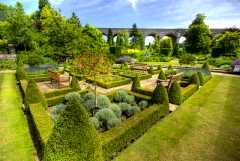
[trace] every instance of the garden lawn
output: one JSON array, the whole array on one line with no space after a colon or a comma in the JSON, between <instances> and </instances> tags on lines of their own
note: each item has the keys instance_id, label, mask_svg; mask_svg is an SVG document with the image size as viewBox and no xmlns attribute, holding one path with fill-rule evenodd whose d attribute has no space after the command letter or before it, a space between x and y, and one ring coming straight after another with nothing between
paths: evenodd
<instances>
[{"instance_id":1,"label":"garden lawn","mask_svg":"<svg viewBox=\"0 0 240 161\"><path fill-rule=\"evenodd\" d=\"M34 159L33 151L33 146L30 135L28 127L27 121L22 110L21 109L21 105L20 94L16 85L15 74L13 73L0 73L0 161L33 161Z\"/></svg>"},{"instance_id":2,"label":"garden lawn","mask_svg":"<svg viewBox=\"0 0 240 161\"><path fill-rule=\"evenodd\" d=\"M167 117L162 121L158 123L142 137L120 154L120 156L114 160L117 161L240 161L240 84L239 86L240 78L226 77L220 76L216 76L211 80L195 94L186 101L178 110Z\"/></svg>"}]
</instances>

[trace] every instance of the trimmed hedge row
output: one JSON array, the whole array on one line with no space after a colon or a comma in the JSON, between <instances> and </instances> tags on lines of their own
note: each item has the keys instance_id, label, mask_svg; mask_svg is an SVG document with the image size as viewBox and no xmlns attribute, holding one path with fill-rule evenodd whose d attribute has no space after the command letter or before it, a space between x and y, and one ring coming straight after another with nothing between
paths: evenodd
<instances>
[{"instance_id":1,"label":"trimmed hedge row","mask_svg":"<svg viewBox=\"0 0 240 161\"><path fill-rule=\"evenodd\" d=\"M101 87L109 89L110 88L116 87L128 84L132 81L129 79L124 80L126 79L112 82L104 82L96 81L97 85Z\"/></svg>"},{"instance_id":2,"label":"trimmed hedge row","mask_svg":"<svg viewBox=\"0 0 240 161\"><path fill-rule=\"evenodd\" d=\"M144 80L147 79L152 78L152 75L150 74L142 74L140 75L141 74L137 75L140 80ZM124 77L131 78L132 79L136 77L136 75L131 75L123 73L120 73L119 75Z\"/></svg>"},{"instance_id":3,"label":"trimmed hedge row","mask_svg":"<svg viewBox=\"0 0 240 161\"><path fill-rule=\"evenodd\" d=\"M65 94L61 94L63 95L59 95L55 97L48 98L47 101L48 107L49 107L62 103L65 99ZM81 95L85 94L90 91L88 90L85 90L77 92Z\"/></svg>"},{"instance_id":4,"label":"trimmed hedge row","mask_svg":"<svg viewBox=\"0 0 240 161\"><path fill-rule=\"evenodd\" d=\"M99 134L102 140L103 146L103 153L106 160L112 159L113 157L117 155L117 153L123 149L134 140L138 138L142 135L154 124L169 113L169 109L168 105L157 105L155 104L141 112L121 123L121 125L108 131Z\"/></svg>"},{"instance_id":5,"label":"trimmed hedge row","mask_svg":"<svg viewBox=\"0 0 240 161\"><path fill-rule=\"evenodd\" d=\"M195 84L190 84L190 85L186 87L183 89L182 90L182 102L183 102L191 96L198 90L198 86Z\"/></svg>"},{"instance_id":6,"label":"trimmed hedge row","mask_svg":"<svg viewBox=\"0 0 240 161\"><path fill-rule=\"evenodd\" d=\"M148 96L152 96L153 95L153 91L145 89L141 87L140 87L138 88L137 88L136 92L140 94L147 95Z\"/></svg>"},{"instance_id":7,"label":"trimmed hedge row","mask_svg":"<svg viewBox=\"0 0 240 161\"><path fill-rule=\"evenodd\" d=\"M44 94L46 98L55 97L60 95L64 95L68 93L73 91L73 89L71 88L63 88L65 89L60 89L50 92L48 92Z\"/></svg>"},{"instance_id":8,"label":"trimmed hedge row","mask_svg":"<svg viewBox=\"0 0 240 161\"><path fill-rule=\"evenodd\" d=\"M46 143L51 133L52 129L54 125L54 123L48 114L48 113L42 105L41 103L38 103L34 104L29 104L29 109L30 115L34 124L35 129L37 132L39 136L39 138L43 146Z\"/></svg>"},{"instance_id":9,"label":"trimmed hedge row","mask_svg":"<svg viewBox=\"0 0 240 161\"><path fill-rule=\"evenodd\" d=\"M132 91L126 90L127 93L134 96L138 99L149 100L153 99L152 98L151 96L145 95L138 93Z\"/></svg>"}]
</instances>

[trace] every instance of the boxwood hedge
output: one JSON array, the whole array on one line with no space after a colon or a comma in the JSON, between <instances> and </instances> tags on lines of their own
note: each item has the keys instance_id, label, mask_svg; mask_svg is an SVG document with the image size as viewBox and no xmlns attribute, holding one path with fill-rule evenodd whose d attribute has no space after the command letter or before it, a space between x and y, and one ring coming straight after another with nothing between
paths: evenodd
<instances>
[{"instance_id":1,"label":"boxwood hedge","mask_svg":"<svg viewBox=\"0 0 240 161\"><path fill-rule=\"evenodd\" d=\"M103 154L105 158L105 160L109 160L116 156L118 152L119 152L123 149L134 140L135 140L145 133L150 127L158 121L169 113L169 109L168 105L156 105L156 104L144 110L144 112L141 112L131 117L116 127L103 133L99 134L102 140L103 146Z\"/></svg>"}]
</instances>

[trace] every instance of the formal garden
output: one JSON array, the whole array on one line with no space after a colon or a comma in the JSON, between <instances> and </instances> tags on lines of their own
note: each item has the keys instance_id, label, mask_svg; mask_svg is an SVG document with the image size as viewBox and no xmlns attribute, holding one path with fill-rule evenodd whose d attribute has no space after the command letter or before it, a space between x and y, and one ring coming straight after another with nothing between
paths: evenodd
<instances>
[{"instance_id":1,"label":"formal garden","mask_svg":"<svg viewBox=\"0 0 240 161\"><path fill-rule=\"evenodd\" d=\"M238 100L239 79L225 76L214 76L215 72L223 75L240 74L240 28L228 28L213 37L211 31L204 21L205 16L199 13L185 32L185 41L177 42L170 35L162 37L156 34L153 43L146 44L143 35L134 23L130 31L114 33L109 29L106 41L100 30L90 25L81 25L80 20L74 12L70 18L65 17L46 0L39 0L39 9L30 15L26 14L21 3L17 2L15 6L10 6L0 3L0 76L0 109L1 114L0 123L0 145L0 160L17 160L16 156L25 161L32 160L55 161L109 161L116 160L123 161L130 160L155 161L167 159L174 160L175 155L168 155L160 147L167 148L171 147L174 153L182 147L174 147L185 133L189 136L188 129L195 131L195 119L199 117L201 121L214 120L214 111L221 122L220 111L225 111L222 107L217 111L218 106L230 107L237 114L239 107L236 100ZM240 136L239 127L232 131L234 137L232 146L223 160L238 160L240 155L236 148L240 146L239 139L234 138ZM235 117L229 125L235 126L239 125L239 116ZM212 110L200 109L202 107L214 107ZM228 96L232 99L229 103L224 101ZM230 136L232 128L225 132ZM191 154L192 160L199 159ZM11 108L13 108L14 115L10 115ZM203 119L205 110L209 113ZM4 132L7 127L11 127L11 130ZM19 140L12 143L14 137ZM188 144L192 142L184 138ZM180 159L189 160L184 156ZM237 103L232 106L231 101ZM157 153L158 149L163 156ZM226 144L221 142L219 146ZM201 150L201 146L195 146ZM223 153L222 149L217 153Z\"/></svg>"}]
</instances>

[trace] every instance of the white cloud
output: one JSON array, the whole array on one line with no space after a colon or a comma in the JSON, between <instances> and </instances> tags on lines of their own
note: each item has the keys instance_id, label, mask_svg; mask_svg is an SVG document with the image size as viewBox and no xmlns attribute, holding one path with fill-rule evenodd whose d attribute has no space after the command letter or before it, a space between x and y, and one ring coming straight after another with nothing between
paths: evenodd
<instances>
[{"instance_id":1,"label":"white cloud","mask_svg":"<svg viewBox=\"0 0 240 161\"><path fill-rule=\"evenodd\" d=\"M136 9L137 3L140 1L138 0L127 0L131 5L133 9Z\"/></svg>"},{"instance_id":2,"label":"white cloud","mask_svg":"<svg viewBox=\"0 0 240 161\"><path fill-rule=\"evenodd\" d=\"M49 0L50 3L54 5L58 5L63 4L61 3L65 0Z\"/></svg>"}]
</instances>

